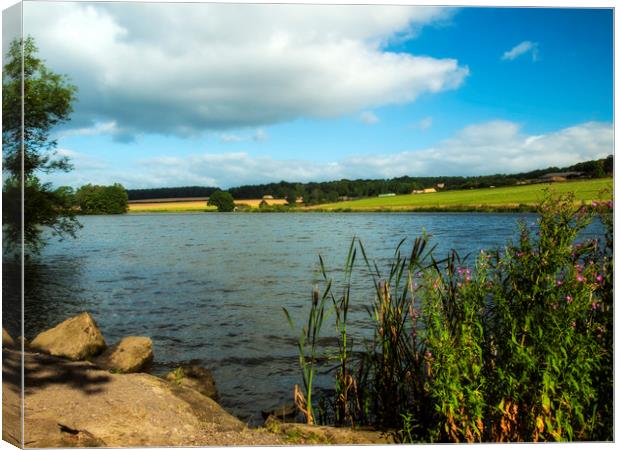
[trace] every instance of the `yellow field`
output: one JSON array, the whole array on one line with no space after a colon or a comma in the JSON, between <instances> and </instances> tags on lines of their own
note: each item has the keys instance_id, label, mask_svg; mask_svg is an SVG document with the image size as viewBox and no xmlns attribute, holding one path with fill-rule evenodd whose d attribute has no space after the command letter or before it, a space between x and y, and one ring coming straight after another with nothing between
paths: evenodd
<instances>
[{"instance_id":1,"label":"yellow field","mask_svg":"<svg viewBox=\"0 0 620 450\"><path fill-rule=\"evenodd\" d=\"M141 213L150 212L195 212L214 211L217 209L211 206L207 206L207 202L204 199L199 201L158 202L129 203L129 212ZM241 200L235 200L235 205L246 205L257 209L262 199L243 199ZM286 199L270 199L265 201L270 205L281 205L286 204Z\"/></svg>"},{"instance_id":2,"label":"yellow field","mask_svg":"<svg viewBox=\"0 0 620 450\"><path fill-rule=\"evenodd\" d=\"M244 204L253 208L258 208L260 203L263 199L242 199L240 200L235 200L235 204L238 205ZM269 205L283 205L287 204L286 199L269 199L265 201Z\"/></svg>"}]
</instances>

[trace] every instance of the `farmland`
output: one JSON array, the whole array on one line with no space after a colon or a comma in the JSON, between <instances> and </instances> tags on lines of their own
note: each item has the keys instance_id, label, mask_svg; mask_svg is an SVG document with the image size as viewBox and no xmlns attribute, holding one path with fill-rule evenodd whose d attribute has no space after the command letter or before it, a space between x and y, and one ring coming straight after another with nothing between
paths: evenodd
<instances>
[{"instance_id":1,"label":"farmland","mask_svg":"<svg viewBox=\"0 0 620 450\"><path fill-rule=\"evenodd\" d=\"M177 201L170 201L167 198L166 201L135 201L129 203L129 213L164 213L168 212L172 213L185 212L213 212L218 210L213 206L207 206L207 199L180 199ZM262 199L242 199L234 201L236 205L246 205L252 208L258 208ZM270 199L265 201L270 205L281 205L286 204L286 200L282 199Z\"/></svg>"},{"instance_id":2,"label":"farmland","mask_svg":"<svg viewBox=\"0 0 620 450\"><path fill-rule=\"evenodd\" d=\"M602 179L574 181L559 183L550 183L505 187L439 192L435 193L403 195L388 197L376 197L350 201L318 205L307 208L312 210L331 211L447 211L493 211L527 209L541 200L545 189L550 189L558 193L574 192L577 201L588 201L598 199L602 190L609 189L601 198L610 199L610 192L613 187L612 177Z\"/></svg>"}]
</instances>

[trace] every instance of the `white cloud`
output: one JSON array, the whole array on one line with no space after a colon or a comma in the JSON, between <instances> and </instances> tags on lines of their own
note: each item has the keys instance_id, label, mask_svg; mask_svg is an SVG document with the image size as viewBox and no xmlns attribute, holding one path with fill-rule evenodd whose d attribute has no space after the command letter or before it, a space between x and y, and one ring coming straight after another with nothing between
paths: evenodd
<instances>
[{"instance_id":1,"label":"white cloud","mask_svg":"<svg viewBox=\"0 0 620 450\"><path fill-rule=\"evenodd\" d=\"M524 41L514 46L511 50L504 52L501 58L503 60L513 60L522 55L529 53L531 53L533 61L537 61L539 56L538 43L529 41Z\"/></svg>"},{"instance_id":2,"label":"white cloud","mask_svg":"<svg viewBox=\"0 0 620 450\"><path fill-rule=\"evenodd\" d=\"M371 111L365 111L360 114L359 118L364 124L371 125L378 123L380 120L378 116Z\"/></svg>"},{"instance_id":3,"label":"white cloud","mask_svg":"<svg viewBox=\"0 0 620 450\"><path fill-rule=\"evenodd\" d=\"M385 105L413 102L419 95L458 88L470 71L455 60L385 51L389 41L416 36L424 26L448 20L454 12L450 8L379 6L209 4L28 2L24 7L24 32L34 36L40 49L40 54L54 71L68 74L79 88L79 100L70 127L89 128L96 122L114 122L126 132L189 135L204 131L263 126L302 117L329 118Z\"/></svg>"},{"instance_id":4,"label":"white cloud","mask_svg":"<svg viewBox=\"0 0 620 450\"><path fill-rule=\"evenodd\" d=\"M74 151L69 149L61 148L56 151L56 156L61 157L68 157L76 172L95 171L101 171L109 168L108 164L100 159L86 154Z\"/></svg>"},{"instance_id":5,"label":"white cloud","mask_svg":"<svg viewBox=\"0 0 620 450\"><path fill-rule=\"evenodd\" d=\"M112 120L113 121L101 122L96 122L91 126L74 128L62 129L56 133L56 138L64 138L74 136L89 136L110 135L114 137L115 139L123 141L131 140L134 137L126 130L119 128L116 121Z\"/></svg>"},{"instance_id":6,"label":"white cloud","mask_svg":"<svg viewBox=\"0 0 620 450\"><path fill-rule=\"evenodd\" d=\"M252 183L275 182L282 180L295 181L319 181L346 178L387 178L405 175L418 176L443 175L477 175L520 172L553 166L562 167L586 160L602 158L613 153L613 127L611 123L589 122L539 135L529 135L521 132L519 125L513 122L497 120L469 126L461 130L450 139L445 140L432 147L390 154L359 155L336 161L324 163L305 160L283 160L265 156L253 156L246 152L218 154L208 153L191 155L186 157L162 157L145 159L135 164L131 169L121 170L92 171L87 174L93 178L84 182L111 182L119 181L127 187L154 187L187 185L192 184L228 187ZM82 176L76 163L75 177Z\"/></svg>"}]
</instances>

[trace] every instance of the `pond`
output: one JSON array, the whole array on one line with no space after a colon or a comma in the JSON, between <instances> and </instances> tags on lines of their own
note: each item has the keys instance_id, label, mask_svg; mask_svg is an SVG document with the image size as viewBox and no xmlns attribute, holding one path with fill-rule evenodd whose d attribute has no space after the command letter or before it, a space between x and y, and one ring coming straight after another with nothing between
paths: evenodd
<instances>
[{"instance_id":1,"label":"pond","mask_svg":"<svg viewBox=\"0 0 620 450\"><path fill-rule=\"evenodd\" d=\"M52 241L26 271L25 331L27 339L79 312L88 311L95 317L109 345L128 335L145 335L153 338L155 357L154 373L162 374L181 363L198 363L213 370L223 407L249 423L260 422L260 411L292 399L293 384L301 382L297 359L296 338L282 313L285 306L299 323L305 319L313 285L320 279L318 254L322 254L329 269L342 269L351 239L355 235L362 240L369 256L385 268L400 239L407 238L405 249L410 249L413 239L424 231L431 235L438 256L446 256L450 249L475 256L480 250L500 247L516 235L518 220L533 223L537 217L531 214L429 213L376 213L320 214L302 213L244 214L205 213L199 214L156 214L80 217L83 226L76 240ZM374 298L369 278L359 276L352 300L352 322L362 328L368 315L365 308ZM323 332L327 336L334 336L330 326ZM11 271L5 269L5 282Z\"/></svg>"}]
</instances>

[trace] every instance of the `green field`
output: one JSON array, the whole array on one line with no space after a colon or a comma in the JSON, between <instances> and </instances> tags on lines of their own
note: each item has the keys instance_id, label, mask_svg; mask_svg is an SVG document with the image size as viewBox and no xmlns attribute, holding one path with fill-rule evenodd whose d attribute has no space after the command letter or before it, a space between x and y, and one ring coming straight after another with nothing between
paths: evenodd
<instances>
[{"instance_id":1,"label":"green field","mask_svg":"<svg viewBox=\"0 0 620 450\"><path fill-rule=\"evenodd\" d=\"M376 197L350 201L318 205L307 209L327 211L452 211L499 211L526 210L530 209L542 199L546 188L558 193L574 192L578 201L587 201L596 200L600 198L609 199L613 188L613 178L600 179L526 185L518 186L439 192L435 193L402 195L390 197ZM601 194L606 188L610 191Z\"/></svg>"}]
</instances>

